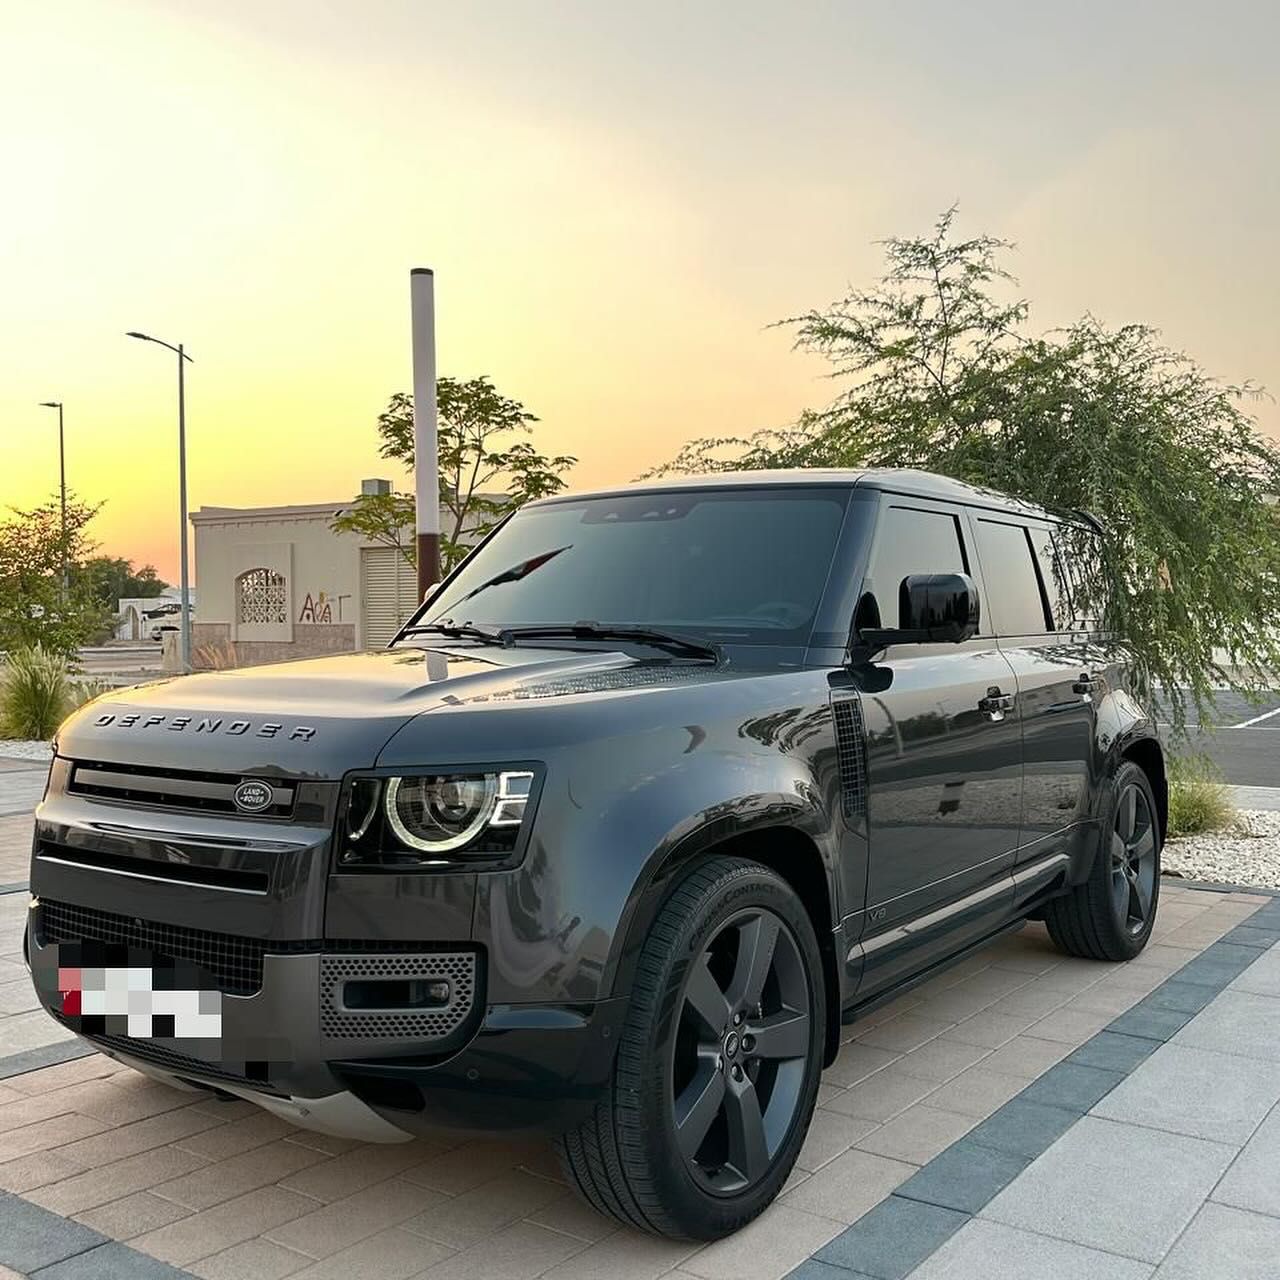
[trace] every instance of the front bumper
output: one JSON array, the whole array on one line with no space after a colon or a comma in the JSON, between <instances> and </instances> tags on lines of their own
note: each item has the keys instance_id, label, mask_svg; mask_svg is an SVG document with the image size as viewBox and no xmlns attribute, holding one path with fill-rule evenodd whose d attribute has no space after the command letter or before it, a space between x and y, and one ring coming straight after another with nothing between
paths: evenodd
<instances>
[{"instance_id":1,"label":"front bumper","mask_svg":"<svg viewBox=\"0 0 1280 1280\"><path fill-rule=\"evenodd\" d=\"M262 956L261 987L251 995L218 994L222 1034L214 1039L132 1034L130 1024L66 1012L66 973L122 958L102 950L96 938L78 942L68 938L67 922L89 917L85 908L68 915L62 905L33 899L28 916L27 955L37 993L49 1014L106 1053L146 1073L169 1082L221 1090L252 1101L304 1127L372 1141L393 1141L419 1132L534 1129L556 1131L576 1124L594 1106L609 1078L624 1000L577 1006L484 1006L483 967L477 951L320 952ZM342 984L370 975L416 981L451 980L456 1006L429 1012L349 1009ZM149 966L153 952L134 946L129 955L135 966ZM100 914L82 934L102 936ZM438 1035L423 1023L434 1019Z\"/></svg>"},{"instance_id":2,"label":"front bumper","mask_svg":"<svg viewBox=\"0 0 1280 1280\"><path fill-rule=\"evenodd\" d=\"M106 1052L156 1077L247 1097L305 1126L376 1141L434 1130L561 1129L589 1112L609 1079L624 1001L577 1002L564 986L548 1001L510 1004L510 982L490 981L488 965L503 962L511 947L504 933L473 921L477 875L415 876L335 874L330 865L331 808L311 822L277 822L126 806L68 792L56 761L51 788L36 813L26 951L40 1000L53 1017ZM215 992L221 1021L216 1039L171 1035L163 1022L141 1031L126 1020L82 1022L61 993L60 969L150 966L179 966L178 988ZM368 990L379 983L447 984L447 1002L368 1001Z\"/></svg>"}]
</instances>

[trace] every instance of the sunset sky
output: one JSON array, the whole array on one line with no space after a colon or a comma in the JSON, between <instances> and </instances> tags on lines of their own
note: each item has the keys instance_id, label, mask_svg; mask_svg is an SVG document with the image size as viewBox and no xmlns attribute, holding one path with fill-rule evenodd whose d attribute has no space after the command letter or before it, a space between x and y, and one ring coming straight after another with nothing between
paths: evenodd
<instances>
[{"instance_id":1,"label":"sunset sky","mask_svg":"<svg viewBox=\"0 0 1280 1280\"><path fill-rule=\"evenodd\" d=\"M105 550L177 574L175 364L168 352L125 339L132 328L188 345L190 504L254 505L349 498L366 475L402 476L377 456L374 419L390 393L409 387L408 268L435 268L441 372L489 376L541 417L538 444L580 456L576 486L629 480L693 437L781 425L831 397L821 363L795 354L775 319L831 300L878 270L877 237L922 232L955 200L962 233L991 232L1019 242L1014 268L1041 328L1093 311L1107 322L1149 321L1218 376L1280 387L1280 7L1262 3L812 3L439 2L431 0L0 1L0 506L34 504L57 487L57 418L38 401L66 401L68 480L83 498L107 501L94 529ZM1268 401L1256 409L1266 430L1280 436L1280 411Z\"/></svg>"}]
</instances>

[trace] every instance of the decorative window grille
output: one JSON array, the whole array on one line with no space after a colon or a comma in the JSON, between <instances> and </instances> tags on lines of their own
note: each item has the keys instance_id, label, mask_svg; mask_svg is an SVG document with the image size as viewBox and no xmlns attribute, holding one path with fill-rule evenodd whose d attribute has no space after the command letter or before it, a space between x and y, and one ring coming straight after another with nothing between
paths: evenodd
<instances>
[{"instance_id":1,"label":"decorative window grille","mask_svg":"<svg viewBox=\"0 0 1280 1280\"><path fill-rule=\"evenodd\" d=\"M238 576L236 580L236 616L238 624L245 625L253 624L282 625L287 623L286 609L287 605L285 576L264 568L254 568Z\"/></svg>"}]
</instances>

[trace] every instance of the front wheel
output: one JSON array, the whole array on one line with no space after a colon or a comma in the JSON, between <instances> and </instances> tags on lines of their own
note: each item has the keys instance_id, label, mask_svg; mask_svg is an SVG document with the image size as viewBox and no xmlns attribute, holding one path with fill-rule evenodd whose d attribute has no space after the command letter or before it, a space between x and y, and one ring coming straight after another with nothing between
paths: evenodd
<instances>
[{"instance_id":1,"label":"front wheel","mask_svg":"<svg viewBox=\"0 0 1280 1280\"><path fill-rule=\"evenodd\" d=\"M762 865L720 856L698 864L676 884L661 908L641 952L610 1091L585 1123L559 1140L561 1159L571 1181L595 1208L633 1226L663 1235L710 1240L740 1229L772 1201L793 1167L814 1109L825 1037L823 972L813 927L803 904L786 882Z\"/></svg>"},{"instance_id":2,"label":"front wheel","mask_svg":"<svg viewBox=\"0 0 1280 1280\"><path fill-rule=\"evenodd\" d=\"M1061 950L1080 957L1116 961L1132 959L1145 947L1154 925L1159 896L1161 839L1156 799L1147 775L1136 763L1124 762L1113 777L1098 848L1088 879L1064 896L1046 903L1044 919L1051 939Z\"/></svg>"}]
</instances>

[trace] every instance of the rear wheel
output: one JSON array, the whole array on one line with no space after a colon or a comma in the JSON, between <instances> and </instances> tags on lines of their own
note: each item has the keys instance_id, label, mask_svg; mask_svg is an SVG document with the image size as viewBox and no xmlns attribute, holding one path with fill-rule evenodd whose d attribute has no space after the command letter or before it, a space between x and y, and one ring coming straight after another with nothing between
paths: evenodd
<instances>
[{"instance_id":1,"label":"rear wheel","mask_svg":"<svg viewBox=\"0 0 1280 1280\"><path fill-rule=\"evenodd\" d=\"M767 1207L791 1171L813 1112L825 1039L823 973L813 928L802 902L783 880L764 866L732 858L714 858L696 866L675 886L661 909L642 950L610 1092L584 1124L559 1140L562 1161L572 1181L591 1204L624 1222L663 1235L710 1239L735 1231Z\"/></svg>"},{"instance_id":2,"label":"rear wheel","mask_svg":"<svg viewBox=\"0 0 1280 1280\"><path fill-rule=\"evenodd\" d=\"M1054 944L1070 954L1093 959L1124 960L1137 956L1149 939L1158 906L1161 846L1158 813L1154 793L1146 773L1136 763L1124 762L1114 776L1098 850L1088 880L1045 906L1045 922Z\"/></svg>"}]
</instances>

